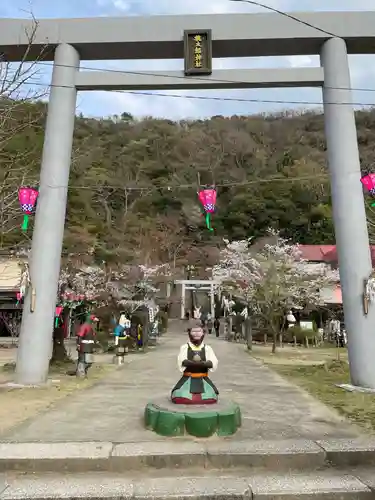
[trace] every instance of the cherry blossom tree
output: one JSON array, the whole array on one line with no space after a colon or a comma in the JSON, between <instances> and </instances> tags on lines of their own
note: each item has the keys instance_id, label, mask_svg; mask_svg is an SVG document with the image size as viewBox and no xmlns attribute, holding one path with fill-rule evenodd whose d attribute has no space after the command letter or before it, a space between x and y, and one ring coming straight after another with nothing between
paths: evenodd
<instances>
[{"instance_id":1,"label":"cherry blossom tree","mask_svg":"<svg viewBox=\"0 0 375 500\"><path fill-rule=\"evenodd\" d=\"M77 296L101 306L108 305L108 301L113 301L119 305L124 306L128 306L132 313L138 308L146 303L157 290L153 283L155 278L168 275L169 269L167 265L157 265L152 267L143 265L123 265L113 269L109 269L104 266L79 266L68 264L60 271L59 286L59 295L68 288Z\"/></svg>"},{"instance_id":2,"label":"cherry blossom tree","mask_svg":"<svg viewBox=\"0 0 375 500\"><path fill-rule=\"evenodd\" d=\"M213 279L218 280L223 288L227 287L244 300L252 314L261 319L273 336L273 353L276 349L276 341L282 321L288 311L294 308L307 309L322 305L321 290L339 281L338 271L332 270L327 264L312 264L303 259L298 245L291 244L277 233L269 231L269 239L252 243L252 239L232 242L225 241L226 246L221 252L220 261L213 269Z\"/></svg>"},{"instance_id":3,"label":"cherry blossom tree","mask_svg":"<svg viewBox=\"0 0 375 500\"><path fill-rule=\"evenodd\" d=\"M162 264L152 266L142 265L119 265L115 267L110 267L103 262L102 265L85 265L81 256L71 254L63 259L63 265L60 271L56 304L60 306L72 309L85 302L91 305L95 313L100 319L103 326L109 327L113 313L121 307L127 310L128 314L133 314L136 310L143 306L149 307L158 289L156 285L158 281L169 278L171 274L170 265ZM53 339L53 345L52 362L70 361L64 345L64 333L62 327L58 326L54 328ZM30 249L25 247L14 253L19 259L23 259L27 262L30 256Z\"/></svg>"},{"instance_id":4,"label":"cherry blossom tree","mask_svg":"<svg viewBox=\"0 0 375 500\"><path fill-rule=\"evenodd\" d=\"M61 299L61 295L65 293L68 289L68 294L74 295L78 297L82 297L88 301L97 301L105 294L107 285L109 278L105 269L97 266L82 266L76 267L70 264L69 264L61 269L59 279L59 295L58 300Z\"/></svg>"},{"instance_id":5,"label":"cherry blossom tree","mask_svg":"<svg viewBox=\"0 0 375 500\"><path fill-rule=\"evenodd\" d=\"M143 306L149 306L151 299L158 289L153 284L153 280L168 273L168 266L162 265L152 267L148 266L124 265L113 268L104 265L100 266L93 265L89 266L74 262L70 259L60 271L59 284L57 303L73 308L84 302L90 303L105 329L110 326L113 313L120 307L126 309L128 313L132 314ZM52 362L61 362L69 359L64 345L63 332L61 328L54 328Z\"/></svg>"},{"instance_id":6,"label":"cherry blossom tree","mask_svg":"<svg viewBox=\"0 0 375 500\"><path fill-rule=\"evenodd\" d=\"M155 280L169 276L170 273L168 264L162 264L151 266L142 265L136 266L129 266L126 271L123 267L119 274L115 273L107 286L112 296L117 301L119 305L128 309L130 314L134 312L142 306L147 306L158 291ZM132 280L130 278L132 272Z\"/></svg>"}]
</instances>

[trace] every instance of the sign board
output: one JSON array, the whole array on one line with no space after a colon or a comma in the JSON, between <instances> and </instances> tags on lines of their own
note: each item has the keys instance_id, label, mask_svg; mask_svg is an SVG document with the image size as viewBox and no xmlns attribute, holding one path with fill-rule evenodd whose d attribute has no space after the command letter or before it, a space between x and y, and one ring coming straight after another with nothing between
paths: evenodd
<instances>
[{"instance_id":1,"label":"sign board","mask_svg":"<svg viewBox=\"0 0 375 500\"><path fill-rule=\"evenodd\" d=\"M311 321L301 321L300 324L300 328L303 330L313 330L313 322Z\"/></svg>"},{"instance_id":2,"label":"sign board","mask_svg":"<svg viewBox=\"0 0 375 500\"><path fill-rule=\"evenodd\" d=\"M185 71L185 76L202 75L212 75L212 41L211 30L184 30L184 49Z\"/></svg>"}]
</instances>

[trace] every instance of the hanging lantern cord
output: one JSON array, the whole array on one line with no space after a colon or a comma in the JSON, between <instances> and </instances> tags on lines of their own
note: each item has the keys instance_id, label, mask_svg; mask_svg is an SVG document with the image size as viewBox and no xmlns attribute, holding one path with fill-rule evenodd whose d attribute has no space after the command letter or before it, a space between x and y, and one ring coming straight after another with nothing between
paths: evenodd
<instances>
[{"instance_id":1,"label":"hanging lantern cord","mask_svg":"<svg viewBox=\"0 0 375 500\"><path fill-rule=\"evenodd\" d=\"M206 214L205 220L206 218L206 225L209 230L210 231L214 231L212 227L211 226L211 219L210 214L208 211Z\"/></svg>"},{"instance_id":2,"label":"hanging lantern cord","mask_svg":"<svg viewBox=\"0 0 375 500\"><path fill-rule=\"evenodd\" d=\"M25 214L23 220L23 222L21 228L24 231L26 231L28 227L29 219L29 215Z\"/></svg>"}]
</instances>

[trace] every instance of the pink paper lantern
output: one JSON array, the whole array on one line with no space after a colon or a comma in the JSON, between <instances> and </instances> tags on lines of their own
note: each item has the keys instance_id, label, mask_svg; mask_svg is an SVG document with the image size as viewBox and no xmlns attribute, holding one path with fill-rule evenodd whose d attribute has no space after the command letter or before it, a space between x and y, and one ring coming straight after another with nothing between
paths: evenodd
<instances>
[{"instance_id":1,"label":"pink paper lantern","mask_svg":"<svg viewBox=\"0 0 375 500\"><path fill-rule=\"evenodd\" d=\"M55 315L56 317L60 317L61 314L63 310L63 307L61 306L56 306L55 311Z\"/></svg>"},{"instance_id":2,"label":"pink paper lantern","mask_svg":"<svg viewBox=\"0 0 375 500\"><path fill-rule=\"evenodd\" d=\"M366 174L361 177L361 182L363 185L368 191L372 196L375 196L375 173L369 173L371 174Z\"/></svg>"},{"instance_id":3,"label":"pink paper lantern","mask_svg":"<svg viewBox=\"0 0 375 500\"><path fill-rule=\"evenodd\" d=\"M211 214L215 213L217 194L216 189L212 188L199 191L198 196L199 200L201 203L205 212L206 224L207 228L211 231L213 231L210 220Z\"/></svg>"},{"instance_id":4,"label":"pink paper lantern","mask_svg":"<svg viewBox=\"0 0 375 500\"><path fill-rule=\"evenodd\" d=\"M55 328L57 328L59 323L59 319L62 312L64 308L61 306L56 306L55 311Z\"/></svg>"},{"instance_id":5,"label":"pink paper lantern","mask_svg":"<svg viewBox=\"0 0 375 500\"><path fill-rule=\"evenodd\" d=\"M23 186L19 188L18 193L18 197L21 209L24 215L23 223L21 227L23 231L27 230L29 220L29 216L35 213L36 205L39 193L38 190L32 187Z\"/></svg>"},{"instance_id":6,"label":"pink paper lantern","mask_svg":"<svg viewBox=\"0 0 375 500\"><path fill-rule=\"evenodd\" d=\"M203 208L206 213L214 213L215 211L217 194L215 189L204 189L198 193L198 196L200 201L203 206Z\"/></svg>"}]
</instances>

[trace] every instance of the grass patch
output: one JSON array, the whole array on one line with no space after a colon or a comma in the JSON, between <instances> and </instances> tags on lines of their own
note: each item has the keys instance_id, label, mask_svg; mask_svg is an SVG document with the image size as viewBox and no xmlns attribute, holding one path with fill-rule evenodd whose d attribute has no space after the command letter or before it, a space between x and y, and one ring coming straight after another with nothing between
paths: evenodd
<instances>
[{"instance_id":1,"label":"grass patch","mask_svg":"<svg viewBox=\"0 0 375 500\"><path fill-rule=\"evenodd\" d=\"M337 361L328 359L323 365L315 365L306 366L286 364L271 364L271 368L280 374L298 385L327 405L332 407L351 421L371 432L375 432L375 395L359 393L348 392L335 386L335 384L348 383L350 380L348 363L345 361Z\"/></svg>"},{"instance_id":2,"label":"grass patch","mask_svg":"<svg viewBox=\"0 0 375 500\"><path fill-rule=\"evenodd\" d=\"M316 347L304 348L306 347L293 347L289 345L285 345L284 347L278 347L276 353L272 355L271 346L258 345L254 345L251 353L253 357L262 361L267 364L276 365L290 365L294 366L299 365L303 366L308 365L322 365L328 362L336 360L339 356L340 360L347 361L347 349L343 348L338 349L334 346Z\"/></svg>"}]
</instances>

